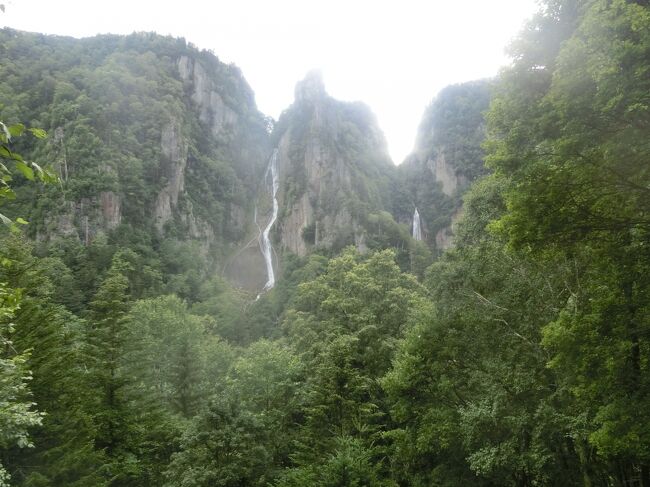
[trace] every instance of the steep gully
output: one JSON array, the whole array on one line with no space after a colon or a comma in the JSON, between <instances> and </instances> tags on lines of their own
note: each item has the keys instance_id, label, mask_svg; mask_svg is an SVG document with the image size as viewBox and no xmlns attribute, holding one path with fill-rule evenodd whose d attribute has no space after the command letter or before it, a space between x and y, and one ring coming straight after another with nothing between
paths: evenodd
<instances>
[{"instance_id":1,"label":"steep gully","mask_svg":"<svg viewBox=\"0 0 650 487\"><path fill-rule=\"evenodd\" d=\"M264 258L267 272L267 280L261 293L257 297L258 300L262 293L271 289L275 286L275 277L273 265L273 249L270 237L270 232L277 219L279 207L277 197L277 193L279 188L278 159L278 150L276 147L271 155L264 178L266 183L270 178L270 183L272 199L272 215L267 225L263 230L258 226L260 232L258 236L258 240L261 252ZM422 241L421 219L416 206L413 217L412 237L418 241ZM255 208L255 216L254 218L257 225L257 208Z\"/></svg>"}]
</instances>

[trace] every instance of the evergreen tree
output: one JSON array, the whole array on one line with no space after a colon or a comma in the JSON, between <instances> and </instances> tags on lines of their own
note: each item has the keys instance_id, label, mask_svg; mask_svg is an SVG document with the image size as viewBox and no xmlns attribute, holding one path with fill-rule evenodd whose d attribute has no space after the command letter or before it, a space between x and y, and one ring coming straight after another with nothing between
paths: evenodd
<instances>
[{"instance_id":1,"label":"evergreen tree","mask_svg":"<svg viewBox=\"0 0 650 487\"><path fill-rule=\"evenodd\" d=\"M126 485L129 478L137 477L139 470L138 460L134 452L134 413L131 409L126 392L128 380L123 371L123 358L125 349L126 331L126 315L130 307L129 296L129 282L124 273L129 268L120 257L116 256L102 283L90 304L90 310L88 315L87 350L88 361L86 365L89 371L87 378L89 387L96 392L91 412L96 429L95 447L106 454L107 460L103 473L112 485Z\"/></svg>"},{"instance_id":2,"label":"evergreen tree","mask_svg":"<svg viewBox=\"0 0 650 487\"><path fill-rule=\"evenodd\" d=\"M33 399L39 409L45 413L41 427L32 430L34 447L27 451L15 450L10 453L14 484L22 485L40 485L47 483L58 485L102 485L102 480L97 471L103 460L93 447L94 426L89 415L90 391L86 386L86 370L81 366L87 359L83 354L83 332L84 322L53 301L55 289L50 279L52 259L39 260L30 255L31 246L20 238L7 238L2 241L2 257L9 263L0 271L1 279L6 280L12 287L24 289L20 307L15 314L15 332L13 336L13 348L28 353L26 364L32 372L32 379L29 384ZM60 262L55 269L61 269Z\"/></svg>"},{"instance_id":3,"label":"evergreen tree","mask_svg":"<svg viewBox=\"0 0 650 487\"><path fill-rule=\"evenodd\" d=\"M41 424L43 415L33 409L34 403L30 400L27 388L27 382L32 376L25 366L27 358L26 354L16 354L12 344L11 337L15 326L12 322L13 315L19 305L19 294L2 283L0 287L0 336L2 351L0 358L0 446L3 450L15 445L21 448L33 446L27 433L29 427ZM6 486L11 476L0 462L0 485Z\"/></svg>"},{"instance_id":4,"label":"evergreen tree","mask_svg":"<svg viewBox=\"0 0 650 487\"><path fill-rule=\"evenodd\" d=\"M174 454L167 473L168 485L225 485L266 485L277 476L280 470L289 465L293 443L298 434L295 423L299 417L303 375L302 364L297 357L285 344L262 340L251 345L224 370L217 376L216 393L206 410L200 412L183 435L180 452Z\"/></svg>"},{"instance_id":5,"label":"evergreen tree","mask_svg":"<svg viewBox=\"0 0 650 487\"><path fill-rule=\"evenodd\" d=\"M409 325L412 312L424 303L424 291L413 276L401 272L395 261L395 253L391 251L377 252L365 258L349 248L343 255L330 261L325 273L312 281L300 284L293 308L289 311L284 325L294 346L304 361L307 372L303 410L304 419L292 458L298 468L319 470L327 455L334 454L336 447L351 438L367 452L371 452L373 470L382 471L385 442L382 438L382 432L389 420L385 397L377 380L389 370L397 342Z\"/></svg>"}]
</instances>

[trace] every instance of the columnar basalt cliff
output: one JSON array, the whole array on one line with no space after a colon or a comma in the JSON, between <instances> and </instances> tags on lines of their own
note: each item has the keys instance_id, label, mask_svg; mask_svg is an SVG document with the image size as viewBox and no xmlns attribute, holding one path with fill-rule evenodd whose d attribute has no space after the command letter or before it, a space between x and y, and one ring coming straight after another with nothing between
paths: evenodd
<instances>
[{"instance_id":1,"label":"columnar basalt cliff","mask_svg":"<svg viewBox=\"0 0 650 487\"><path fill-rule=\"evenodd\" d=\"M33 186L19 187L19 200L31 209L19 211L31 219L30 233L44 243L67 238L87 247L97 240L126 239L159 250L173 242L189 245L204 275L223 274L235 286L259 293L268 281L270 262L275 276L282 276L282 263L289 253L304 257L315 250L331 255L351 244L361 251L394 247L406 262L417 240L441 250L452 245L453 223L461 216L461 194L482 171L483 110L488 106L487 82L470 83L444 89L423 117L414 153L397 169L388 155L386 141L370 108L359 102L340 102L328 95L319 72L311 72L295 86L295 101L274 123L257 110L253 93L237 67L220 62L212 53L198 50L184 41L148 34L109 36L78 40L6 31L0 32L9 62L25 53L50 71L46 86L35 87L32 77L19 81L34 112L24 114L54 135L31 156L41 163L51 163L61 176L63 191L47 187L35 198ZM271 192L266 172L274 152L277 190ZM412 236L413 216L417 207L419 227L415 241ZM85 56L94 60L80 65L77 60ZM18 96L8 91L7 100Z\"/></svg>"},{"instance_id":2,"label":"columnar basalt cliff","mask_svg":"<svg viewBox=\"0 0 650 487\"><path fill-rule=\"evenodd\" d=\"M63 191L48 187L40 198L31 198L31 188L25 187L24 198L33 208L23 215L31 219L30 231L42 241L73 237L86 246L102 234L107 236L116 231L134 234L128 229L149 232L154 239L198 240L205 254L226 254L249 233L258 176L270 153L267 119L256 108L253 93L237 67L222 63L211 53L198 50L181 39L173 39L150 34L135 34L125 37L108 35L80 40L23 33L6 29L0 32L8 71L16 59L26 57L48 72L46 86L32 86L38 79L25 78L18 83L33 113L21 113L24 118L35 120L52 135L33 157L39 162L52 165L61 176ZM44 207L53 207L43 219L39 216ZM18 95L8 91L3 98L11 98ZM80 63L79 59L93 60Z\"/></svg>"},{"instance_id":3,"label":"columnar basalt cliff","mask_svg":"<svg viewBox=\"0 0 650 487\"><path fill-rule=\"evenodd\" d=\"M190 85L191 97L198 110L200 121L208 125L214 135L226 138L233 134L238 121L238 115L233 109L225 104L222 97L217 90L215 83L201 63L189 56L183 55L178 60L178 70L183 82Z\"/></svg>"},{"instance_id":4,"label":"columnar basalt cliff","mask_svg":"<svg viewBox=\"0 0 650 487\"><path fill-rule=\"evenodd\" d=\"M165 224L172 218L173 212L178 206L178 202L179 196L184 189L185 171L187 164L187 142L183 140L180 131L180 126L176 121L171 121L163 127L161 135L161 171L167 182L163 188L158 194L154 208L154 220L158 231L162 233Z\"/></svg>"},{"instance_id":5,"label":"columnar basalt cliff","mask_svg":"<svg viewBox=\"0 0 650 487\"><path fill-rule=\"evenodd\" d=\"M347 103L336 101L326 93L322 79L318 72L312 72L296 86L294 104L282 115L273 134L277 142L281 185L280 196L281 215L277 233L282 248L302 256L314 247L336 249L348 244L355 244L362 250L365 246L368 213L389 207L388 193L384 191L394 173L394 167L387 152L385 139L377 124L375 117L366 106L360 103Z\"/></svg>"},{"instance_id":6,"label":"columnar basalt cliff","mask_svg":"<svg viewBox=\"0 0 650 487\"><path fill-rule=\"evenodd\" d=\"M489 81L479 81L446 87L426 110L419 128L413 153L399 166L402 206L396 211L399 221L407 221L415 206L421 209L422 225L429 242L439 250L447 249L453 245L454 224L462 217L462 195L472 182L485 173L481 145L485 135L485 126L483 115L489 104Z\"/></svg>"}]
</instances>

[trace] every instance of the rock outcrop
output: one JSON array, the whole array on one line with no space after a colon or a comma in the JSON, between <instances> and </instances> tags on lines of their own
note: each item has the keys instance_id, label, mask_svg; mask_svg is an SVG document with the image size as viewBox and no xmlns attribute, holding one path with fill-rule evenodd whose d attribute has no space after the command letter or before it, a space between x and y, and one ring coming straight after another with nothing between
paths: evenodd
<instances>
[{"instance_id":1,"label":"rock outcrop","mask_svg":"<svg viewBox=\"0 0 650 487\"><path fill-rule=\"evenodd\" d=\"M181 56L178 61L178 69L181 79L191 87L191 98L198 108L200 121L209 125L214 136L229 139L233 139L238 119L237 112L225 104L222 97L219 93L217 83L210 76L202 64L198 61L188 56Z\"/></svg>"},{"instance_id":2,"label":"rock outcrop","mask_svg":"<svg viewBox=\"0 0 650 487\"><path fill-rule=\"evenodd\" d=\"M155 225L159 232L163 232L164 225L171 219L173 210L177 208L179 196L184 189L185 173L187 162L187 143L182 137L179 122L172 120L163 127L161 135L161 171L166 184L157 196L153 213Z\"/></svg>"},{"instance_id":3,"label":"rock outcrop","mask_svg":"<svg viewBox=\"0 0 650 487\"><path fill-rule=\"evenodd\" d=\"M387 153L385 140L370 110L363 104L337 102L326 93L320 72L311 72L296 86L294 103L278 122L276 131L281 187L279 197L281 210L277 233L281 248L300 255L306 255L311 248L320 247L329 249L355 243L365 248L363 212L384 208L386 193L380 189L382 183L395 168Z\"/></svg>"},{"instance_id":4,"label":"rock outcrop","mask_svg":"<svg viewBox=\"0 0 650 487\"><path fill-rule=\"evenodd\" d=\"M465 189L468 185L468 180L455 166L447 162L448 157L444 150L440 150L431 158L427 159L427 164L433 175L436 181L440 183L442 187L442 191L448 196L453 196L459 190Z\"/></svg>"},{"instance_id":5,"label":"rock outcrop","mask_svg":"<svg viewBox=\"0 0 650 487\"><path fill-rule=\"evenodd\" d=\"M392 247L405 254L412 252L411 223L415 207L419 208L423 243L442 250L453 243L453 223L461 217L461 193L484 171L480 144L483 138L483 111L487 106L487 83L472 83L444 89L424 115L414 152L398 171L388 156L386 141L371 110L363 104L337 101L328 95L319 72L310 72L295 88L295 101L275 123L257 110L253 93L237 66L222 63L212 53L198 50L181 39L163 38L152 33L81 40L41 39L49 48L34 51L39 66L48 66L48 89L33 98L35 113L51 113L43 127L54 135L38 155L40 162L52 162L63 178L66 192L46 191L39 198L25 190L33 208L29 229L42 241L61 236L89 245L99 238L148 242L155 251L170 240L198 249L204 273L221 271L235 284L257 292L266 279L266 269L257 242L262 228L268 227L265 250L270 239L275 253L272 264L281 266L286 252L304 256L317 249L331 255L350 244L362 251ZM269 227L273 206L264 175L273 148L277 148L277 221ZM51 63L47 53L66 49L72 42L82 58L94 60L80 72L73 71L78 61L70 57L70 64ZM58 57L67 63L70 56Z\"/></svg>"},{"instance_id":6,"label":"rock outcrop","mask_svg":"<svg viewBox=\"0 0 650 487\"><path fill-rule=\"evenodd\" d=\"M403 207L396 210L399 221L407 222L416 205L420 210L423 227L431 245L441 251L453 246L454 225L462 216L462 195L476 179L485 173L481 145L485 136L485 127L483 115L489 104L489 83L485 80L446 87L426 110L418 131L414 151L399 168L403 194Z\"/></svg>"},{"instance_id":7,"label":"rock outcrop","mask_svg":"<svg viewBox=\"0 0 650 487\"><path fill-rule=\"evenodd\" d=\"M78 40L50 36L44 38L24 33L3 31L0 35L29 49L34 42L48 47L33 52L33 61L47 71L50 90L33 100L35 113L49 114L42 127L53 135L41 147L34 160L52 167L61 175L64 191L45 188L38 199L25 190L24 199L33 209L30 214L20 213L32 223L27 230L43 242L60 238L75 239L89 246L100 236L151 241L153 247L165 240L195 241L205 256L206 272L214 262L225 260L252 232L256 189L271 148L269 141L269 120L257 110L253 92L236 65L222 63L213 53L199 50L182 40L142 33L125 36L110 35ZM40 88L25 81L25 91L39 92ZM71 75L81 62L83 68Z\"/></svg>"},{"instance_id":8,"label":"rock outcrop","mask_svg":"<svg viewBox=\"0 0 650 487\"><path fill-rule=\"evenodd\" d=\"M444 251L452 247L454 243L454 235L457 224L462 217L464 212L463 206L459 206L454 211L451 216L449 225L438 230L435 236L436 249Z\"/></svg>"},{"instance_id":9,"label":"rock outcrop","mask_svg":"<svg viewBox=\"0 0 650 487\"><path fill-rule=\"evenodd\" d=\"M187 172L185 166L173 162L172 167L186 172L191 184L185 183L187 189L183 191L183 180L171 178L167 188L160 193L156 208L160 204L162 220L169 219L167 200L172 208L176 206L173 196L180 183L180 191L186 195L183 207L179 212L180 220L185 223L189 237L205 240L208 244L223 238L234 246L249 238L254 231L253 224L254 196L257 190L260 171L264 166L271 150L266 118L256 109L253 93L237 67L216 62L214 57L203 52L200 56L183 55L178 58L176 67L193 113L205 133L207 146L215 152L201 155L211 167L205 168L214 173L200 177L196 168L197 163L188 163ZM232 181L231 187L227 188L228 198L224 200L223 189L206 194L206 184L213 180L218 183L224 180L224 175ZM218 221L204 211L207 196L215 198L213 204L223 208L223 213ZM221 167L226 160L228 168L225 175L215 172ZM170 148L174 146L172 137Z\"/></svg>"},{"instance_id":10,"label":"rock outcrop","mask_svg":"<svg viewBox=\"0 0 650 487\"><path fill-rule=\"evenodd\" d=\"M121 198L115 193L111 191L105 191L100 193L100 202L103 219L103 227L108 230L111 230L115 228L120 224L122 219L121 208Z\"/></svg>"}]
</instances>

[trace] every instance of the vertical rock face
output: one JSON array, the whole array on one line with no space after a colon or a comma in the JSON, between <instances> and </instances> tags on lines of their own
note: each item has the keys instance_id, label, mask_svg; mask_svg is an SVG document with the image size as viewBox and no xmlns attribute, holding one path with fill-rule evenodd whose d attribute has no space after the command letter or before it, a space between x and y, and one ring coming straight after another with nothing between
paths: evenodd
<instances>
[{"instance_id":1,"label":"vertical rock face","mask_svg":"<svg viewBox=\"0 0 650 487\"><path fill-rule=\"evenodd\" d=\"M441 184L443 193L449 196L453 196L458 190L462 190L466 188L468 183L467 178L461 173L453 165L448 163L446 154L444 150L441 150L431 158L427 159L427 164L431 171L436 181Z\"/></svg>"},{"instance_id":2,"label":"vertical rock face","mask_svg":"<svg viewBox=\"0 0 650 487\"><path fill-rule=\"evenodd\" d=\"M425 113L413 155L397 170L388 156L385 140L371 111L362 103L343 103L328 96L320 73L311 72L295 87L295 101L274 125L257 110L252 91L237 68L220 62L213 54L199 51L180 40L134 35L126 41L118 37L87 43L80 39L79 52L94 62L70 81L70 66L49 65L47 55L39 53L57 87L51 100L33 110L58 114L47 129L55 134L45 156L56 163L71 190L63 196L48 196L55 211L32 226L42 240L63 235L90 244L97 235L119 228L119 236L130 237L130 228L152 233L155 239L195 240L211 264L219 260L222 271L245 287L259 290L267 274L257 244L258 233L268 224L273 206L269 192L262 189L264 170L275 147L279 180L277 220L269 232L274 251L305 255L317 248L333 253L347 245L354 245L361 251L392 246L403 249L411 245L410 228L415 206L421 215L422 240L441 249L452 245L454 222L462 215L460 197L466 188L482 171L483 112L487 107L487 83L472 83L445 89ZM70 100L82 99L83 117L69 111ZM51 49L66 49L69 43L50 38Z\"/></svg>"},{"instance_id":3,"label":"vertical rock face","mask_svg":"<svg viewBox=\"0 0 650 487\"><path fill-rule=\"evenodd\" d=\"M200 121L210 126L213 134L218 137L232 138L238 121L237 113L225 104L216 84L201 63L188 56L181 56L177 63L180 76L183 81L191 86L191 98L198 108Z\"/></svg>"},{"instance_id":4,"label":"vertical rock face","mask_svg":"<svg viewBox=\"0 0 650 487\"><path fill-rule=\"evenodd\" d=\"M462 195L474 180L485 173L481 145L485 136L483 114L489 104L489 83L484 80L446 87L426 110L417 135L414 151L399 168L405 208L397 215L400 221L407 221L415 205L419 208L425 233L431 237L430 243L441 251L453 245L453 227L462 215Z\"/></svg>"},{"instance_id":5,"label":"vertical rock face","mask_svg":"<svg viewBox=\"0 0 650 487\"><path fill-rule=\"evenodd\" d=\"M187 143L182 139L179 123L173 120L164 126L161 135L161 150L162 154L161 167L161 171L166 182L165 186L158 194L155 204L154 211L154 219L156 227L162 233L165 224L171 219L173 210L178 206L178 199L181 192L184 188L185 173L185 169L187 165Z\"/></svg>"},{"instance_id":6,"label":"vertical rock face","mask_svg":"<svg viewBox=\"0 0 650 487\"><path fill-rule=\"evenodd\" d=\"M39 240L46 241L63 237L91 244L96 236L115 231L130 238L132 228L159 239L196 240L214 261L229 255L251 232L256 186L271 149L269 141L269 121L257 109L252 91L238 68L221 62L212 53L198 50L184 41L155 35L105 36L78 40L39 36L4 30L0 35L5 44L10 38L18 47L7 54L12 61L24 63L26 72L39 66L48 72L48 91L31 99L33 113L48 114L42 127L54 135L40 147L39 162L53 165L61 175L66 192L44 190L38 202L26 189L21 195L31 207L30 214L21 214L34 222L29 229ZM26 92L42 93L39 80L24 79ZM41 50L32 48L37 37L43 46Z\"/></svg>"},{"instance_id":7,"label":"vertical rock face","mask_svg":"<svg viewBox=\"0 0 650 487\"><path fill-rule=\"evenodd\" d=\"M181 193L187 193L184 213L179 216L187 225L190 236L212 241L216 238L223 238L233 243L250 236L253 224L253 202L260 170L264 167L271 149L265 119L256 107L253 94L237 67L220 63L203 52L200 56L180 56L176 66L191 108L202 129L206 132L201 144L211 152L200 155L199 160L207 162L203 178L198 177L198 170L191 162L188 174L195 178L187 186L187 191L183 191L183 179L178 179ZM170 179L169 191L164 191L159 195L160 221L169 219L167 199L173 209L176 204L173 197L177 186L174 179ZM222 208L223 212L217 222L214 214L202 211L211 206ZM210 181L224 185L227 178L230 182L229 187L209 188ZM185 165L173 164L177 168L185 170ZM212 202L206 201L207 196L213 198ZM171 153L175 145L170 141ZM169 159L173 161L178 160L172 155ZM212 190L206 195L205 189ZM224 169L224 161L229 168Z\"/></svg>"},{"instance_id":8,"label":"vertical rock face","mask_svg":"<svg viewBox=\"0 0 650 487\"><path fill-rule=\"evenodd\" d=\"M418 130L413 157L426 164L437 182L441 183L442 190L448 197L464 191L472 180L484 173L482 143L485 136L485 127L483 115L489 104L489 83L485 80L450 86L442 90L438 96L426 110Z\"/></svg>"},{"instance_id":9,"label":"vertical rock face","mask_svg":"<svg viewBox=\"0 0 650 487\"><path fill-rule=\"evenodd\" d=\"M53 213L44 223L44 228L39 230L36 235L37 240L44 241L54 236L75 238L87 245L93 241L99 236L117 227L122 221L122 209L121 197L112 191L102 191L94 198L82 198L76 202L65 202L59 209L59 214Z\"/></svg>"},{"instance_id":10,"label":"vertical rock face","mask_svg":"<svg viewBox=\"0 0 650 487\"><path fill-rule=\"evenodd\" d=\"M436 248L440 250L445 250L453 247L454 241L454 236L455 228L459 220L462 218L464 211L462 205L455 210L451 216L451 222L449 225L442 228L436 233L435 240Z\"/></svg>"},{"instance_id":11,"label":"vertical rock face","mask_svg":"<svg viewBox=\"0 0 650 487\"><path fill-rule=\"evenodd\" d=\"M364 104L338 102L327 95L320 73L312 72L296 86L294 103L278 122L276 130L281 188L279 196L281 211L278 227L281 248L303 256L313 247L331 248L355 243L365 248L362 223L364 211L383 208L385 193L380 189L381 179L395 169L386 151L386 143L373 115Z\"/></svg>"},{"instance_id":12,"label":"vertical rock face","mask_svg":"<svg viewBox=\"0 0 650 487\"><path fill-rule=\"evenodd\" d=\"M118 226L121 222L122 215L121 214L121 198L112 191L100 192L100 202L103 219L104 228L110 230Z\"/></svg>"}]
</instances>

